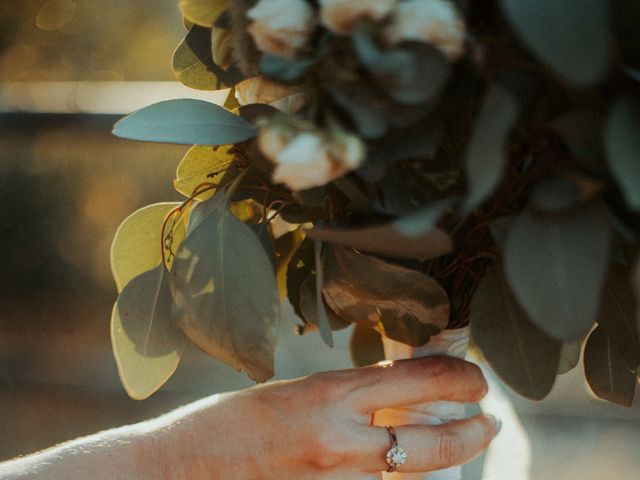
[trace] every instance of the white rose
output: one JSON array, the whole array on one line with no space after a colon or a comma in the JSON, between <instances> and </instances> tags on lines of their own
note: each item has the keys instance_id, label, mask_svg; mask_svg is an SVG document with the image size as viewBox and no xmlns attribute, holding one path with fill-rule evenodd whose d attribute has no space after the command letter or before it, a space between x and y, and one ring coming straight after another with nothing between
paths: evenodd
<instances>
[{"instance_id":1,"label":"white rose","mask_svg":"<svg viewBox=\"0 0 640 480\"><path fill-rule=\"evenodd\" d=\"M273 180L278 183L283 183L293 190L302 190L326 184L333 178L333 164L330 159L326 146L322 138L317 134L306 132L298 135L279 153L275 159L276 165L273 176Z\"/></svg>"},{"instance_id":2,"label":"white rose","mask_svg":"<svg viewBox=\"0 0 640 480\"><path fill-rule=\"evenodd\" d=\"M245 80L239 83L235 87L236 99L241 106L257 103L261 103L270 105L285 113L292 114L296 112L306 104L308 97L306 93L301 92L299 88L293 87L277 82L268 79L262 76L257 76Z\"/></svg>"},{"instance_id":3,"label":"white rose","mask_svg":"<svg viewBox=\"0 0 640 480\"><path fill-rule=\"evenodd\" d=\"M339 34L349 34L358 22L365 19L372 20L381 20L390 14L396 5L398 0L320 0L321 14L321 20L322 24L332 31Z\"/></svg>"},{"instance_id":4,"label":"white rose","mask_svg":"<svg viewBox=\"0 0 640 480\"><path fill-rule=\"evenodd\" d=\"M278 183L283 183L293 190L303 190L324 185L337 178L360 166L364 158L365 152L364 144L357 136L343 132L313 130L306 125L289 125L278 121L267 124L261 128L259 139L259 146L263 154L275 164L273 180Z\"/></svg>"},{"instance_id":5,"label":"white rose","mask_svg":"<svg viewBox=\"0 0 640 480\"><path fill-rule=\"evenodd\" d=\"M464 20L455 5L450 0L409 0L399 2L392 22L385 31L385 36L388 42L394 44L404 41L417 41L427 43L440 50L451 61L457 60L464 52L464 46L466 31Z\"/></svg>"},{"instance_id":6,"label":"white rose","mask_svg":"<svg viewBox=\"0 0 640 480\"><path fill-rule=\"evenodd\" d=\"M247 12L247 16L253 21L247 29L254 39L259 50L263 52L286 58L294 58L307 44L316 26L315 12L306 0L261 0Z\"/></svg>"}]
</instances>

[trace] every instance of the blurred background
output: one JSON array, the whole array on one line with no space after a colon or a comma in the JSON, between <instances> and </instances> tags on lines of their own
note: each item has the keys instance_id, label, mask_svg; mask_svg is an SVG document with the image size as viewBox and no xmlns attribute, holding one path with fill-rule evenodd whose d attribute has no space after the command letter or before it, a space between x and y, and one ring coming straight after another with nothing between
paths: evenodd
<instances>
[{"instance_id":1,"label":"blurred background","mask_svg":"<svg viewBox=\"0 0 640 480\"><path fill-rule=\"evenodd\" d=\"M142 403L128 399L120 384L109 340L109 319L116 292L109 269L109 246L118 224L131 212L153 202L179 200L171 185L175 168L187 148L177 146L140 144L111 137L111 125L123 114L163 99L186 97L219 100L216 94L186 90L174 82L170 62L172 52L185 33L175 0L1 0L0 5L0 287L0 461L37 450L76 436L154 416L178 405L211 393L250 386L250 382L243 376L192 349L188 351L174 378L158 393ZM640 468L640 401L630 410L595 401L585 387L581 368L559 380L550 398L538 404L514 396L492 377L493 393L485 407L505 419L505 429L490 453L466 468L466 480L638 479ZM334 352L325 347L316 335L297 337L293 332L296 323L289 308L284 306L283 342L278 352L277 369L279 378L291 378L318 370L349 367L348 332L340 334Z\"/></svg>"}]
</instances>

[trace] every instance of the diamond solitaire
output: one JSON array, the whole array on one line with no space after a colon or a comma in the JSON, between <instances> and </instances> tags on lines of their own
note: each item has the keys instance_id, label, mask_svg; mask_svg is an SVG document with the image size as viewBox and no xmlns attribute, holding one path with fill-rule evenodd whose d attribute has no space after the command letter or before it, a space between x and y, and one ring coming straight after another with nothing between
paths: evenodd
<instances>
[{"instance_id":1,"label":"diamond solitaire","mask_svg":"<svg viewBox=\"0 0 640 480\"><path fill-rule=\"evenodd\" d=\"M394 446L388 451L386 456L386 460L390 467L390 471L394 471L400 466L404 464L407 458L407 454L402 448L398 446Z\"/></svg>"}]
</instances>

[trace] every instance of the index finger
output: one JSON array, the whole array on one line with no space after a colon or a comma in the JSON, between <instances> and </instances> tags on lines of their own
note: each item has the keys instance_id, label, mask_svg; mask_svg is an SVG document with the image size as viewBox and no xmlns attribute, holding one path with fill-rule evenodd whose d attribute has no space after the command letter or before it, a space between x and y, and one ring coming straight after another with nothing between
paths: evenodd
<instances>
[{"instance_id":1,"label":"index finger","mask_svg":"<svg viewBox=\"0 0 640 480\"><path fill-rule=\"evenodd\" d=\"M439 356L433 356L416 359L395 361L387 364L381 364L361 369L362 373L362 384L353 393L353 398L356 408L360 411L368 414L383 408L396 407L441 400L460 402L477 402L486 395L488 388L487 383L479 367L467 361L451 357Z\"/></svg>"}]
</instances>

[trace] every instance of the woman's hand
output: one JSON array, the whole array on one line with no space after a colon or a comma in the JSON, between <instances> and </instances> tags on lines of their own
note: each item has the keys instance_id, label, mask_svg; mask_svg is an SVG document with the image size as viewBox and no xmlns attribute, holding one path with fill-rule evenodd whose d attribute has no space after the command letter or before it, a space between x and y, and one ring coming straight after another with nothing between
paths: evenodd
<instances>
[{"instance_id":1,"label":"woman's hand","mask_svg":"<svg viewBox=\"0 0 640 480\"><path fill-rule=\"evenodd\" d=\"M386 453L390 447L390 439L386 428L372 425L372 415L378 410L437 400L477 402L487 393L487 385L479 368L471 363L448 357L429 357L358 369L320 373L298 380L273 383L222 396L218 401L204 400L189 411L181 411L155 435L150 447L153 468L161 468L160 478L178 478L232 480L321 480L372 480L381 478L381 472L387 470ZM407 461L397 470L401 472L427 472L467 462L486 448L500 428L494 417L481 415L439 426L400 426L395 428L399 446L407 452Z\"/></svg>"}]
</instances>

